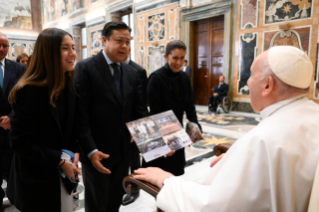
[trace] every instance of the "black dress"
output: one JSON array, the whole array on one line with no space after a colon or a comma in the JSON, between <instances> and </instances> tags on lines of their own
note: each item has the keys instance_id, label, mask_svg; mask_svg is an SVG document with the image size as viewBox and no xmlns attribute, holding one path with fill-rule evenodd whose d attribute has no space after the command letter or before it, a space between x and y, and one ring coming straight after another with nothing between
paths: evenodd
<instances>
[{"instance_id":1,"label":"black dress","mask_svg":"<svg viewBox=\"0 0 319 212\"><path fill-rule=\"evenodd\" d=\"M191 85L190 80L186 73L181 71L177 73L172 72L167 63L166 65L152 73L149 79L147 90L147 94L150 108L150 113L151 115L163 112L168 110L172 110L181 124L183 125L183 116L185 111L189 121L199 124L198 123L196 112L193 99L193 94ZM177 176L184 174L185 160L185 153L184 148L175 152L175 154L169 157L165 158L163 157L147 163L143 160L143 167L158 167L173 174Z\"/></svg>"}]
</instances>

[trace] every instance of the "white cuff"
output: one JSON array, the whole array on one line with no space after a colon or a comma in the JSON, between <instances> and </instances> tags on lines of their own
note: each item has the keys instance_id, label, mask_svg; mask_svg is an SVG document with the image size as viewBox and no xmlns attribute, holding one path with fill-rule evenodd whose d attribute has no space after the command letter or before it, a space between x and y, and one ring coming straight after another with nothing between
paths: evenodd
<instances>
[{"instance_id":1,"label":"white cuff","mask_svg":"<svg viewBox=\"0 0 319 212\"><path fill-rule=\"evenodd\" d=\"M92 151L87 155L89 159L90 159L90 158L93 154L94 153L98 151L98 149L95 149Z\"/></svg>"}]
</instances>

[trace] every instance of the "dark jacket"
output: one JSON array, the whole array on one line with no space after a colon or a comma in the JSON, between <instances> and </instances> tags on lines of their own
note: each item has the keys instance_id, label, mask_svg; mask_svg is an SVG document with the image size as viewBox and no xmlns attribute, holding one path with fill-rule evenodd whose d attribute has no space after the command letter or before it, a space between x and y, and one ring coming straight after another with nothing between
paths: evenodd
<instances>
[{"instance_id":1,"label":"dark jacket","mask_svg":"<svg viewBox=\"0 0 319 212\"><path fill-rule=\"evenodd\" d=\"M125 124L137 118L147 116L147 109L142 96L142 90L138 75L136 70L125 63L121 61L122 83L122 96L123 102L119 99L115 84L114 78L104 57L101 51L95 56L80 62L76 65L76 90L78 94L77 103L77 122L79 126L79 141L83 154L81 154L81 162L91 165L91 162L87 156L92 150L97 149L105 153L110 155L110 158L101 161L104 166L112 171L113 165L117 160L124 160L129 166L129 157L131 149L130 140L130 134Z\"/></svg>"},{"instance_id":2,"label":"dark jacket","mask_svg":"<svg viewBox=\"0 0 319 212\"><path fill-rule=\"evenodd\" d=\"M186 73L179 71L178 73L174 73L169 69L168 63L161 68L152 73L149 78L147 90L147 94L149 102L150 110L150 114L152 115L163 112L169 110L173 110L174 114L183 126L183 117L185 111L187 118L190 122L198 123L195 107L193 99L193 94L191 85L190 80ZM143 162L143 166L150 166L159 167L163 169L176 175L180 175L184 174L185 158L185 153L183 149L177 151L173 156L166 158L163 157L155 160L148 163Z\"/></svg>"},{"instance_id":3,"label":"dark jacket","mask_svg":"<svg viewBox=\"0 0 319 212\"><path fill-rule=\"evenodd\" d=\"M3 81L3 87L2 89L0 85L0 116L7 116L10 118L14 115L13 111L8 101L8 97L12 89L18 80L19 80L26 70L24 66L11 60L5 59L5 73ZM0 127L0 135L6 133L6 134L9 132ZM1 145L1 140L0 143Z\"/></svg>"},{"instance_id":4,"label":"dark jacket","mask_svg":"<svg viewBox=\"0 0 319 212\"><path fill-rule=\"evenodd\" d=\"M216 85L214 89L213 93L218 93L218 96L223 97L223 96L227 96L228 88L229 87L228 84L224 83L219 87L219 84Z\"/></svg>"},{"instance_id":5,"label":"dark jacket","mask_svg":"<svg viewBox=\"0 0 319 212\"><path fill-rule=\"evenodd\" d=\"M130 62L128 64L132 67L137 70L139 75L139 78L141 85L143 98L146 102L147 97L146 93L147 85L147 74L145 69L133 61L131 59Z\"/></svg>"},{"instance_id":6,"label":"dark jacket","mask_svg":"<svg viewBox=\"0 0 319 212\"><path fill-rule=\"evenodd\" d=\"M60 161L62 149L68 149L74 152L76 148L73 129L75 101L75 93L71 91L70 84L66 84L65 89L68 89L67 96L67 101L64 134L62 132L59 119L58 109L50 105L48 91L47 87L26 86L17 92L16 101L12 106L15 113L11 119L10 146L14 152L14 156L7 193L9 199L19 210L27 212L41 212L44 210L47 212L59 212L61 208L60 176L57 167Z\"/></svg>"}]
</instances>

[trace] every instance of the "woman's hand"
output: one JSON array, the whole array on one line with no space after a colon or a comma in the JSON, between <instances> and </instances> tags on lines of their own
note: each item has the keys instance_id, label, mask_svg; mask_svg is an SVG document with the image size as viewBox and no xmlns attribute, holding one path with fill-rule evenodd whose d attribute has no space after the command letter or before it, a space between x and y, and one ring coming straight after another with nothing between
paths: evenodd
<instances>
[{"instance_id":1,"label":"woman's hand","mask_svg":"<svg viewBox=\"0 0 319 212\"><path fill-rule=\"evenodd\" d=\"M172 156L175 152L175 150L173 150L169 151L165 156L164 154L164 158Z\"/></svg>"},{"instance_id":2,"label":"woman's hand","mask_svg":"<svg viewBox=\"0 0 319 212\"><path fill-rule=\"evenodd\" d=\"M65 175L69 177L75 181L75 174L74 174L75 172L80 175L81 174L80 169L81 168L77 168L73 163L69 162L66 161L61 167L61 168L65 174Z\"/></svg>"}]
</instances>

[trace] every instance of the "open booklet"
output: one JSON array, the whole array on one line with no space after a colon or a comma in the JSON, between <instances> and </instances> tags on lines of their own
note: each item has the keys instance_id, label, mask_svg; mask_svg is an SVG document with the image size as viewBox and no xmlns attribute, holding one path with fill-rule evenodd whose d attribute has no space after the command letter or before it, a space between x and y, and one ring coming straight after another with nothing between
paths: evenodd
<instances>
[{"instance_id":1,"label":"open booklet","mask_svg":"<svg viewBox=\"0 0 319 212\"><path fill-rule=\"evenodd\" d=\"M148 162L160 157L166 154L172 150L177 150L182 148L193 143L179 122L172 110L170 110L165 112L154 115L133 121L126 124L133 138L136 143L146 162Z\"/></svg>"}]
</instances>

